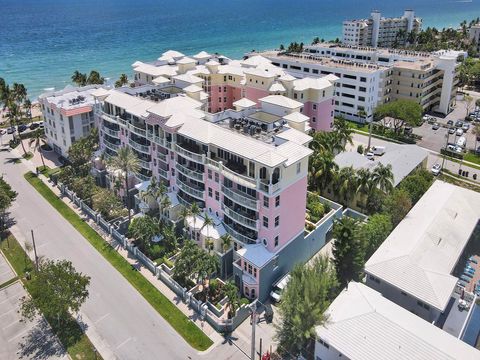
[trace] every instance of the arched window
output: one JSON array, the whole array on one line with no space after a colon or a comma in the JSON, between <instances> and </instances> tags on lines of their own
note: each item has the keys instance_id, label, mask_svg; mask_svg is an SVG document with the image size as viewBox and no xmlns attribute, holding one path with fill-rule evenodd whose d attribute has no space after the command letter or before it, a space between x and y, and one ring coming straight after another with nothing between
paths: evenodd
<instances>
[{"instance_id":1,"label":"arched window","mask_svg":"<svg viewBox=\"0 0 480 360\"><path fill-rule=\"evenodd\" d=\"M272 184L276 184L279 180L280 176L280 170L278 167L274 169L272 176Z\"/></svg>"}]
</instances>

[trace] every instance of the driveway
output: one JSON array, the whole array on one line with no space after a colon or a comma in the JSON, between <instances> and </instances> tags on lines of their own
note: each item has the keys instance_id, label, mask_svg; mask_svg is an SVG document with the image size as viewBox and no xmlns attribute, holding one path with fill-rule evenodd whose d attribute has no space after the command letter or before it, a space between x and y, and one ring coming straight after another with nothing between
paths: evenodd
<instances>
[{"instance_id":1,"label":"driveway","mask_svg":"<svg viewBox=\"0 0 480 360\"><path fill-rule=\"evenodd\" d=\"M220 345L205 354L200 354L189 346L175 331L121 275L48 203L47 203L22 176L29 169L23 164L14 164L8 160L11 156L10 152L0 151L0 161L2 172L6 179L18 193L17 199L11 209L11 214L17 224L10 229L22 245L30 235L30 229L34 229L38 255L53 259L66 259L72 262L76 269L92 277L89 289L90 295L80 312L81 319L85 325L87 335L105 359L195 359L200 358L223 359L245 359L245 355L234 346Z\"/></svg>"},{"instance_id":2,"label":"driveway","mask_svg":"<svg viewBox=\"0 0 480 360\"><path fill-rule=\"evenodd\" d=\"M18 313L20 298L27 294L20 281L18 281L0 290L0 359L4 360L25 359L49 359L53 360L58 359L67 360L68 358L64 350L56 338L52 333L47 323L42 317L38 317L32 322L22 322Z\"/></svg>"}]
</instances>

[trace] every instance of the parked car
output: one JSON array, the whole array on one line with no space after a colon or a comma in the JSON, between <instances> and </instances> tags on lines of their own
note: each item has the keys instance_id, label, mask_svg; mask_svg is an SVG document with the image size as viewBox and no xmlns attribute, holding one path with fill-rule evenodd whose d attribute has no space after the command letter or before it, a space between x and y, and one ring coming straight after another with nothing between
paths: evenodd
<instances>
[{"instance_id":1,"label":"parked car","mask_svg":"<svg viewBox=\"0 0 480 360\"><path fill-rule=\"evenodd\" d=\"M424 115L422 118L422 122L428 121L426 122L428 122L431 117L428 115Z\"/></svg>"},{"instance_id":2,"label":"parked car","mask_svg":"<svg viewBox=\"0 0 480 360\"><path fill-rule=\"evenodd\" d=\"M448 144L446 147L446 150L451 151L455 151L456 147L456 145L454 144L450 144L452 143Z\"/></svg>"},{"instance_id":3,"label":"parked car","mask_svg":"<svg viewBox=\"0 0 480 360\"><path fill-rule=\"evenodd\" d=\"M463 121L459 120L457 120L455 124L455 125L457 128L461 128L463 125Z\"/></svg>"},{"instance_id":4,"label":"parked car","mask_svg":"<svg viewBox=\"0 0 480 360\"><path fill-rule=\"evenodd\" d=\"M385 152L385 147L383 146L373 146L372 149L372 151L374 155L378 155L380 156L384 154Z\"/></svg>"},{"instance_id":5,"label":"parked car","mask_svg":"<svg viewBox=\"0 0 480 360\"><path fill-rule=\"evenodd\" d=\"M32 123L31 123L29 128L31 129L29 130L33 130L39 127L39 124L34 122Z\"/></svg>"},{"instance_id":6,"label":"parked car","mask_svg":"<svg viewBox=\"0 0 480 360\"><path fill-rule=\"evenodd\" d=\"M462 128L458 128L456 131L456 135L458 136L462 136L464 132Z\"/></svg>"},{"instance_id":7,"label":"parked car","mask_svg":"<svg viewBox=\"0 0 480 360\"><path fill-rule=\"evenodd\" d=\"M456 147L455 145L455 152L459 153L463 153L464 149L463 147L457 145Z\"/></svg>"},{"instance_id":8,"label":"parked car","mask_svg":"<svg viewBox=\"0 0 480 360\"><path fill-rule=\"evenodd\" d=\"M432 127L433 130L438 130L440 127L440 125L436 122L435 122Z\"/></svg>"},{"instance_id":9,"label":"parked car","mask_svg":"<svg viewBox=\"0 0 480 360\"><path fill-rule=\"evenodd\" d=\"M38 123L39 124L39 128L42 128L43 130L44 126L44 122L43 121Z\"/></svg>"},{"instance_id":10,"label":"parked car","mask_svg":"<svg viewBox=\"0 0 480 360\"><path fill-rule=\"evenodd\" d=\"M476 155L480 155L480 146L476 148L478 149L475 150Z\"/></svg>"},{"instance_id":11,"label":"parked car","mask_svg":"<svg viewBox=\"0 0 480 360\"><path fill-rule=\"evenodd\" d=\"M412 127L408 126L405 126L404 130L404 134L407 135L411 135L413 131Z\"/></svg>"},{"instance_id":12,"label":"parked car","mask_svg":"<svg viewBox=\"0 0 480 360\"><path fill-rule=\"evenodd\" d=\"M20 133L24 132L27 128L28 127L24 124L22 124L18 126L18 132Z\"/></svg>"},{"instance_id":13,"label":"parked car","mask_svg":"<svg viewBox=\"0 0 480 360\"><path fill-rule=\"evenodd\" d=\"M452 128L449 128L448 133L451 134L455 134L456 130L454 127L450 127Z\"/></svg>"},{"instance_id":14,"label":"parked car","mask_svg":"<svg viewBox=\"0 0 480 360\"><path fill-rule=\"evenodd\" d=\"M13 127L9 127L7 130L7 134L13 134L15 130L15 128Z\"/></svg>"},{"instance_id":15,"label":"parked car","mask_svg":"<svg viewBox=\"0 0 480 360\"><path fill-rule=\"evenodd\" d=\"M432 174L436 176L439 175L439 174L441 170L441 165L437 163L433 165L431 169Z\"/></svg>"},{"instance_id":16,"label":"parked car","mask_svg":"<svg viewBox=\"0 0 480 360\"><path fill-rule=\"evenodd\" d=\"M466 123L464 123L462 127L462 129L466 132L469 130L470 126L470 124Z\"/></svg>"},{"instance_id":17,"label":"parked car","mask_svg":"<svg viewBox=\"0 0 480 360\"><path fill-rule=\"evenodd\" d=\"M466 144L466 138L464 136L460 136L462 137L459 137L456 143L457 146L464 148Z\"/></svg>"},{"instance_id":18,"label":"parked car","mask_svg":"<svg viewBox=\"0 0 480 360\"><path fill-rule=\"evenodd\" d=\"M453 120L448 120L447 123L448 126L453 126L454 124Z\"/></svg>"},{"instance_id":19,"label":"parked car","mask_svg":"<svg viewBox=\"0 0 480 360\"><path fill-rule=\"evenodd\" d=\"M0 135L4 135L8 132L6 130L2 129L0 129Z\"/></svg>"},{"instance_id":20,"label":"parked car","mask_svg":"<svg viewBox=\"0 0 480 360\"><path fill-rule=\"evenodd\" d=\"M374 160L374 153L372 152L367 152L366 155L367 159L372 160Z\"/></svg>"},{"instance_id":21,"label":"parked car","mask_svg":"<svg viewBox=\"0 0 480 360\"><path fill-rule=\"evenodd\" d=\"M281 301L282 292L287 285L290 279L290 276L291 275L287 274L284 276L278 281L273 285L273 289L270 294L270 298L271 297L273 301L277 303Z\"/></svg>"}]
</instances>

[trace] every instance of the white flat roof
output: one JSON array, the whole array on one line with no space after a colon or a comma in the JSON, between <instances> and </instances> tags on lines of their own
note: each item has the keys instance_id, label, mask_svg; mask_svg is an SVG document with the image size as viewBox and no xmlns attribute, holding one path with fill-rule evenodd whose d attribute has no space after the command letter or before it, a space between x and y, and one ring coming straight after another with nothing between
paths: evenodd
<instances>
[{"instance_id":1,"label":"white flat roof","mask_svg":"<svg viewBox=\"0 0 480 360\"><path fill-rule=\"evenodd\" d=\"M309 117L299 112L293 112L283 117L285 120L297 123L303 123L309 120Z\"/></svg>"},{"instance_id":2,"label":"white flat roof","mask_svg":"<svg viewBox=\"0 0 480 360\"><path fill-rule=\"evenodd\" d=\"M145 63L141 63L134 67L134 71L143 73L156 77L165 75L169 76L173 76L177 74L178 67L177 66L167 65L157 66L150 64Z\"/></svg>"},{"instance_id":3,"label":"white flat roof","mask_svg":"<svg viewBox=\"0 0 480 360\"><path fill-rule=\"evenodd\" d=\"M315 78L305 77L307 78L298 79L294 81L294 89L298 91L303 91L308 89L321 90L328 88L332 86L332 82L327 78L325 77L319 78Z\"/></svg>"},{"instance_id":4,"label":"white flat roof","mask_svg":"<svg viewBox=\"0 0 480 360\"><path fill-rule=\"evenodd\" d=\"M236 251L242 258L251 263L255 266L259 268L263 267L266 264L272 259L275 254L268 251L263 244L254 244L250 245L246 245L242 248Z\"/></svg>"},{"instance_id":5,"label":"white flat roof","mask_svg":"<svg viewBox=\"0 0 480 360\"><path fill-rule=\"evenodd\" d=\"M328 319L326 325L316 327L317 336L322 340L339 351L347 358L353 360L408 360L451 360L455 359L472 360L480 358L480 352L467 344L385 298L379 293L363 284L351 282L332 303L327 311Z\"/></svg>"},{"instance_id":6,"label":"white flat roof","mask_svg":"<svg viewBox=\"0 0 480 360\"><path fill-rule=\"evenodd\" d=\"M274 82L276 83L274 83L270 86L269 91L279 91L281 92L286 91L285 87L280 83Z\"/></svg>"},{"instance_id":7,"label":"white flat roof","mask_svg":"<svg viewBox=\"0 0 480 360\"><path fill-rule=\"evenodd\" d=\"M148 109L148 112L165 118L173 115L177 113L182 113L194 116L201 117L205 115L199 109L202 105L202 103L187 96L182 96L178 95L180 96L173 97L154 104L151 108Z\"/></svg>"},{"instance_id":8,"label":"white flat roof","mask_svg":"<svg viewBox=\"0 0 480 360\"><path fill-rule=\"evenodd\" d=\"M259 99L260 102L264 102L272 104L291 109L295 109L304 105L302 103L284 96L282 95L270 95Z\"/></svg>"},{"instance_id":9,"label":"white flat roof","mask_svg":"<svg viewBox=\"0 0 480 360\"><path fill-rule=\"evenodd\" d=\"M247 98L241 98L241 99L234 102L233 101L233 106L239 106L244 108L248 108L251 107L256 106L256 102L253 101Z\"/></svg>"},{"instance_id":10,"label":"white flat roof","mask_svg":"<svg viewBox=\"0 0 480 360\"><path fill-rule=\"evenodd\" d=\"M405 217L368 261L365 265L365 271L379 278L437 309L442 311L446 308L457 281L451 274L473 231L477 225L480 215L480 193L469 190L437 180Z\"/></svg>"}]
</instances>

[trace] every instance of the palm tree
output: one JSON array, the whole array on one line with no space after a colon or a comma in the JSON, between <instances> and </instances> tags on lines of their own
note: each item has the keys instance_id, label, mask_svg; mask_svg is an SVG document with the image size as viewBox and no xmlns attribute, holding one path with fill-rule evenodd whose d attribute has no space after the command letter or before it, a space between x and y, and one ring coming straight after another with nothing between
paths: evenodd
<instances>
[{"instance_id":1,"label":"palm tree","mask_svg":"<svg viewBox=\"0 0 480 360\"><path fill-rule=\"evenodd\" d=\"M23 103L23 107L25 111L25 113L30 122L32 119L32 111L31 113L32 104L30 100L31 99L26 98Z\"/></svg>"},{"instance_id":2,"label":"palm tree","mask_svg":"<svg viewBox=\"0 0 480 360\"><path fill-rule=\"evenodd\" d=\"M46 144L46 138L43 130L39 129L37 129L34 133L32 137L29 141L29 145L31 148L33 144L33 152L38 151L41 157L43 168L45 168L45 164L42 149L41 151L41 146Z\"/></svg>"},{"instance_id":3,"label":"palm tree","mask_svg":"<svg viewBox=\"0 0 480 360\"><path fill-rule=\"evenodd\" d=\"M393 184L394 178L391 164L385 165L379 163L374 169L372 173L372 185L378 188L385 193L390 193L393 189Z\"/></svg>"},{"instance_id":4,"label":"palm tree","mask_svg":"<svg viewBox=\"0 0 480 360\"><path fill-rule=\"evenodd\" d=\"M200 231L205 227L206 227L207 233L206 241L204 247L208 249L208 251L209 251L213 250L210 248L211 243L211 239L209 235L209 227L213 225L214 225L213 219L206 213L205 212L204 221L204 222Z\"/></svg>"},{"instance_id":5,"label":"palm tree","mask_svg":"<svg viewBox=\"0 0 480 360\"><path fill-rule=\"evenodd\" d=\"M357 189L355 170L351 167L345 167L341 169L336 176L335 185L337 191L339 196L340 201L344 203L344 205L348 205L351 200L355 194Z\"/></svg>"},{"instance_id":6,"label":"palm tree","mask_svg":"<svg viewBox=\"0 0 480 360\"><path fill-rule=\"evenodd\" d=\"M224 293L228 300L227 301L227 306L229 309L228 313L228 317L230 318L234 317L240 301L238 288L231 282L229 281L230 282L226 282L223 288Z\"/></svg>"},{"instance_id":7,"label":"palm tree","mask_svg":"<svg viewBox=\"0 0 480 360\"><path fill-rule=\"evenodd\" d=\"M191 205L190 209L190 213L193 217L194 227L193 233L195 233L197 229L196 228L196 220L198 215L200 215L201 211L197 203L195 202Z\"/></svg>"},{"instance_id":8,"label":"palm tree","mask_svg":"<svg viewBox=\"0 0 480 360\"><path fill-rule=\"evenodd\" d=\"M86 74L80 73L77 69L71 77L72 82L73 82L79 86L85 86L87 82L87 79Z\"/></svg>"},{"instance_id":9,"label":"palm tree","mask_svg":"<svg viewBox=\"0 0 480 360\"><path fill-rule=\"evenodd\" d=\"M109 161L110 166L114 169L123 172L125 190L125 201L128 211L128 219L130 223L131 217L131 208L130 203L128 197L128 178L129 174L133 174L138 173L140 169L140 165L139 160L135 153L130 149L132 148L124 146L119 148L116 156L113 156Z\"/></svg>"},{"instance_id":10,"label":"palm tree","mask_svg":"<svg viewBox=\"0 0 480 360\"><path fill-rule=\"evenodd\" d=\"M328 151L321 151L314 154L310 161L310 178L318 191L322 193L325 189L333 181L334 174L338 169L338 165L335 163L334 154Z\"/></svg>"},{"instance_id":11,"label":"palm tree","mask_svg":"<svg viewBox=\"0 0 480 360\"><path fill-rule=\"evenodd\" d=\"M167 211L171 204L170 198L168 196L164 196L161 201L159 205L161 210L162 215L166 216L165 215L166 209Z\"/></svg>"},{"instance_id":12,"label":"palm tree","mask_svg":"<svg viewBox=\"0 0 480 360\"><path fill-rule=\"evenodd\" d=\"M126 74L121 74L119 78L115 83L115 87L121 87L126 84L128 84L128 78Z\"/></svg>"},{"instance_id":13,"label":"palm tree","mask_svg":"<svg viewBox=\"0 0 480 360\"><path fill-rule=\"evenodd\" d=\"M347 143L353 144L352 136L353 130L349 128L348 124L344 118L340 117L334 119L334 128L338 136L340 144L342 145L342 150L344 150Z\"/></svg>"},{"instance_id":14,"label":"palm tree","mask_svg":"<svg viewBox=\"0 0 480 360\"><path fill-rule=\"evenodd\" d=\"M180 215L183 220L184 224L184 228L188 227L187 226L187 220L186 220L190 215L191 217L191 212L189 207L183 206L181 210Z\"/></svg>"},{"instance_id":15,"label":"palm tree","mask_svg":"<svg viewBox=\"0 0 480 360\"><path fill-rule=\"evenodd\" d=\"M92 70L89 75L86 81L87 84L104 84L105 82L105 78L101 76L99 72L95 70Z\"/></svg>"},{"instance_id":16,"label":"palm tree","mask_svg":"<svg viewBox=\"0 0 480 360\"><path fill-rule=\"evenodd\" d=\"M231 247L231 246L233 239L231 235L227 233L224 233L220 238L222 245L223 253L225 254ZM225 278L227 277L226 268L226 260L224 255L224 261L223 268L225 272Z\"/></svg>"},{"instance_id":17,"label":"palm tree","mask_svg":"<svg viewBox=\"0 0 480 360\"><path fill-rule=\"evenodd\" d=\"M170 253L174 252L178 245L178 241L177 237L175 233L175 230L173 225L167 225L169 226L164 226L163 231L163 242L165 246L165 249Z\"/></svg>"},{"instance_id":18,"label":"palm tree","mask_svg":"<svg viewBox=\"0 0 480 360\"><path fill-rule=\"evenodd\" d=\"M356 193L359 194L362 200L366 198L370 193L371 192L372 184L371 174L369 170L364 168L361 168L356 171L356 180L357 186ZM363 205L363 200L362 203Z\"/></svg>"}]
</instances>

